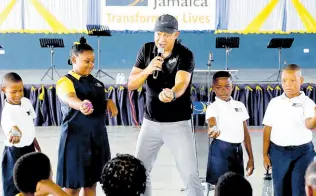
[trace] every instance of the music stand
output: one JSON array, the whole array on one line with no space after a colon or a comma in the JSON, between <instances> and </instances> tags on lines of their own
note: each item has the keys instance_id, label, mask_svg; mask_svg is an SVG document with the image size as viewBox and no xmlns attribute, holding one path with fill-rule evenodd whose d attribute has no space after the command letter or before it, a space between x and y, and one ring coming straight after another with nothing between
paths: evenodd
<instances>
[{"instance_id":1,"label":"music stand","mask_svg":"<svg viewBox=\"0 0 316 196\"><path fill-rule=\"evenodd\" d=\"M5 54L5 50L1 44L0 47L0 54Z\"/></svg>"},{"instance_id":2,"label":"music stand","mask_svg":"<svg viewBox=\"0 0 316 196\"><path fill-rule=\"evenodd\" d=\"M232 48L239 48L239 42L240 38L238 37L217 37L216 40L216 48L224 48L226 52L226 61L225 70L228 70L228 56L229 54L232 50ZM236 75L234 76L238 79Z\"/></svg>"},{"instance_id":3,"label":"music stand","mask_svg":"<svg viewBox=\"0 0 316 196\"><path fill-rule=\"evenodd\" d=\"M40 38L40 44L42 48L48 48L50 49L50 53L51 61L50 67L46 72L42 78L41 80L43 80L46 75L50 77L52 81L53 79L54 81L54 71L56 72L59 77L61 77L60 76L55 67L53 59L54 53L54 48L63 48L64 46L64 44L63 39L57 38ZM48 74L51 69L51 76Z\"/></svg>"},{"instance_id":4,"label":"music stand","mask_svg":"<svg viewBox=\"0 0 316 196\"><path fill-rule=\"evenodd\" d=\"M277 75L277 80L275 81L279 81L281 77L281 71L282 73L281 66L281 52L282 48L289 48L291 47L294 40L294 38L272 38L269 43L267 47L268 48L277 48L278 50L279 69L279 70L269 77L268 80L274 76Z\"/></svg>"},{"instance_id":5,"label":"music stand","mask_svg":"<svg viewBox=\"0 0 316 196\"><path fill-rule=\"evenodd\" d=\"M111 36L111 34L109 28L107 26L99 25L86 25L88 31L88 35L93 36L97 36L98 42L98 69L96 75L96 79L99 75L100 79L102 77L101 75L103 74L115 80L114 78L102 70L101 71L100 64L100 52L101 54L100 45L100 36Z\"/></svg>"}]
</instances>

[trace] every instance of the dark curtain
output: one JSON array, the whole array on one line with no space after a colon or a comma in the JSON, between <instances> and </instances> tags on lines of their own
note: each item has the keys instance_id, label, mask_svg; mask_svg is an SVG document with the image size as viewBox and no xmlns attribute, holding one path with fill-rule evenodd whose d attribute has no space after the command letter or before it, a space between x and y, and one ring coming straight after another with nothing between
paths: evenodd
<instances>
[{"instance_id":1,"label":"dark curtain","mask_svg":"<svg viewBox=\"0 0 316 196\"><path fill-rule=\"evenodd\" d=\"M128 91L126 86L114 86L110 85L105 87L105 90L107 98L113 100L119 111L118 116L111 118L107 111L106 125L122 125L126 126L130 125L137 126L142 124L146 100L146 90L145 86L133 91ZM235 85L232 95L233 98L244 103L248 111L250 117L247 123L251 126L261 126L264 115L269 102L273 98L282 94L283 93L281 85L272 83L270 84L239 84ZM57 126L61 124L62 116L60 106L60 101L57 96L56 93L55 85L25 85L24 92L25 97L29 98L38 117L34 120L35 126ZM205 85L193 84L191 88L191 98L193 102L201 102L205 105L208 99L208 93L210 96L210 102L215 101L215 94L212 88L207 88ZM315 84L304 84L301 90L314 101L316 100ZM205 126L205 114L195 114L193 117L194 126ZM1 110L4 105L5 97L4 93L1 92L1 97L0 106Z\"/></svg>"}]
</instances>

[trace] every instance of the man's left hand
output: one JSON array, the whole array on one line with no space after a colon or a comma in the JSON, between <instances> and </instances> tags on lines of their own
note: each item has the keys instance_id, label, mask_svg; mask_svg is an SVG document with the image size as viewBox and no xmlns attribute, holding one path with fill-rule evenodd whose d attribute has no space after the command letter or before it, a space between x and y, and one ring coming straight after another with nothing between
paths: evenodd
<instances>
[{"instance_id":1,"label":"man's left hand","mask_svg":"<svg viewBox=\"0 0 316 196\"><path fill-rule=\"evenodd\" d=\"M111 117L113 117L117 115L118 114L118 110L114 102L110 99L108 100L107 101L107 110L110 114L111 112Z\"/></svg>"},{"instance_id":2,"label":"man's left hand","mask_svg":"<svg viewBox=\"0 0 316 196\"><path fill-rule=\"evenodd\" d=\"M169 103L170 102L174 99L174 93L171 89L165 88L167 89L163 89L163 90L159 95L159 100L165 103Z\"/></svg>"}]
</instances>

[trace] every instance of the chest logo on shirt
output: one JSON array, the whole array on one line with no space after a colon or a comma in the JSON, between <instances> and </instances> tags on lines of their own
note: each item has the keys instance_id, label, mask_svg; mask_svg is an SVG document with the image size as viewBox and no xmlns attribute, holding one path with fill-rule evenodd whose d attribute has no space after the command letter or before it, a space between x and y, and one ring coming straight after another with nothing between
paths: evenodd
<instances>
[{"instance_id":1,"label":"chest logo on shirt","mask_svg":"<svg viewBox=\"0 0 316 196\"><path fill-rule=\"evenodd\" d=\"M168 63L169 65L174 63L178 60L175 58L171 59L168 61Z\"/></svg>"},{"instance_id":2,"label":"chest logo on shirt","mask_svg":"<svg viewBox=\"0 0 316 196\"><path fill-rule=\"evenodd\" d=\"M94 84L98 87L102 87L103 86L99 83Z\"/></svg>"},{"instance_id":3,"label":"chest logo on shirt","mask_svg":"<svg viewBox=\"0 0 316 196\"><path fill-rule=\"evenodd\" d=\"M234 108L236 112L242 112L242 108Z\"/></svg>"},{"instance_id":4,"label":"chest logo on shirt","mask_svg":"<svg viewBox=\"0 0 316 196\"><path fill-rule=\"evenodd\" d=\"M165 69L163 69L164 72L170 74L175 70L177 63L177 59L179 58L174 57L176 58L172 58L167 61Z\"/></svg>"},{"instance_id":5,"label":"chest logo on shirt","mask_svg":"<svg viewBox=\"0 0 316 196\"><path fill-rule=\"evenodd\" d=\"M303 107L303 104L301 103L293 103L292 106L295 107Z\"/></svg>"},{"instance_id":6,"label":"chest logo on shirt","mask_svg":"<svg viewBox=\"0 0 316 196\"><path fill-rule=\"evenodd\" d=\"M31 111L30 110L26 112L28 115L31 115Z\"/></svg>"}]
</instances>

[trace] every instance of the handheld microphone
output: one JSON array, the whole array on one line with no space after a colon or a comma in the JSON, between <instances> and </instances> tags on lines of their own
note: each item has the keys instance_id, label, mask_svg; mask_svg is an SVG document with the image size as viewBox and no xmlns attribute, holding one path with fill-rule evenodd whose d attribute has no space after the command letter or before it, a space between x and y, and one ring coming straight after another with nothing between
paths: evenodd
<instances>
[{"instance_id":1,"label":"handheld microphone","mask_svg":"<svg viewBox=\"0 0 316 196\"><path fill-rule=\"evenodd\" d=\"M159 47L158 50L158 55L156 56L162 57L164 53L164 48ZM159 71L157 70L155 70L153 74L153 78L156 79L157 79Z\"/></svg>"},{"instance_id":2,"label":"handheld microphone","mask_svg":"<svg viewBox=\"0 0 316 196\"><path fill-rule=\"evenodd\" d=\"M211 62L215 62L214 61L213 53L211 52L209 53L208 64L206 65L211 66Z\"/></svg>"}]
</instances>

